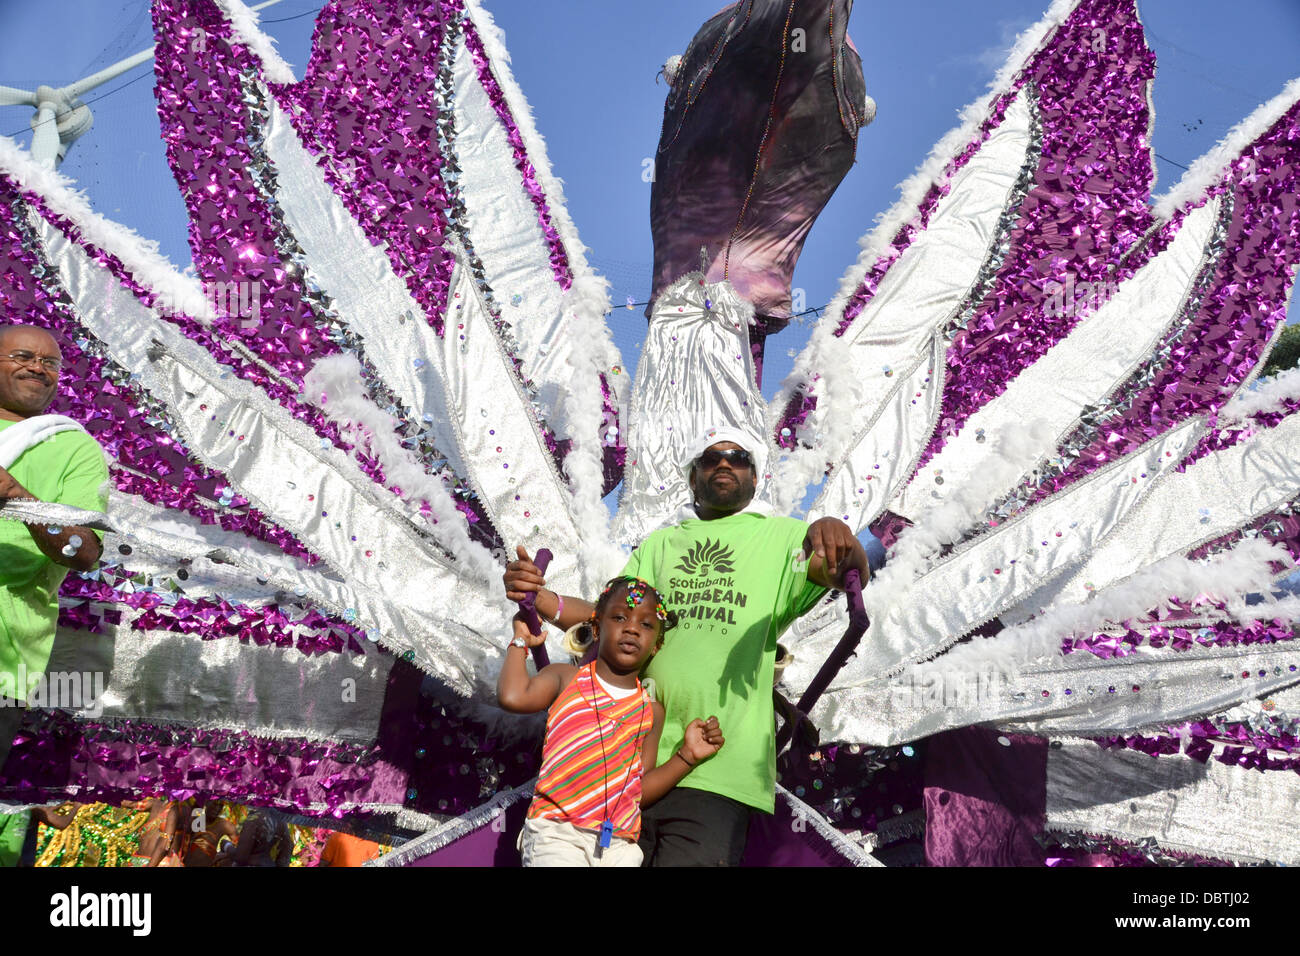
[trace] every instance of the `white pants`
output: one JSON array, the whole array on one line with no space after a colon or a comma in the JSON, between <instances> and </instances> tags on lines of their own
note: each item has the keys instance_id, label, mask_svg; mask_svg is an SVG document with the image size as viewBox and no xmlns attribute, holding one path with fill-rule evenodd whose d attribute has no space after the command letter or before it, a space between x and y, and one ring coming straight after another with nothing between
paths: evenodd
<instances>
[{"instance_id":1,"label":"white pants","mask_svg":"<svg viewBox=\"0 0 1300 956\"><path fill-rule=\"evenodd\" d=\"M640 867L642 860L642 852L636 843L619 837L612 838L610 848L600 848L598 832L577 828L571 824L542 818L526 819L517 843L524 867Z\"/></svg>"}]
</instances>

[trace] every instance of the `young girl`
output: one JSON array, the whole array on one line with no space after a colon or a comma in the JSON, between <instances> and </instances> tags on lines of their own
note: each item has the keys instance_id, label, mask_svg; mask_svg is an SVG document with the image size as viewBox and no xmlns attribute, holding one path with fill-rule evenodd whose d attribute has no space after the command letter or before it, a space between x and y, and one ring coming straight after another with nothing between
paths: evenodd
<instances>
[{"instance_id":1,"label":"young girl","mask_svg":"<svg viewBox=\"0 0 1300 956\"><path fill-rule=\"evenodd\" d=\"M662 705L653 701L637 677L662 642L664 630L675 623L652 586L637 578L615 578L607 584L595 607L592 625L598 646L597 658L588 665L551 664L530 678L524 665L531 647L543 643L542 635L532 635L519 615L514 620L514 638L508 648L498 683L499 704L508 711L528 713L549 709L542 767L519 845L525 866L640 866L642 855L636 843L640 830L640 809L661 798L699 763L717 753L724 741L716 718L693 719L675 756L662 766L654 766L665 713Z\"/></svg>"}]
</instances>

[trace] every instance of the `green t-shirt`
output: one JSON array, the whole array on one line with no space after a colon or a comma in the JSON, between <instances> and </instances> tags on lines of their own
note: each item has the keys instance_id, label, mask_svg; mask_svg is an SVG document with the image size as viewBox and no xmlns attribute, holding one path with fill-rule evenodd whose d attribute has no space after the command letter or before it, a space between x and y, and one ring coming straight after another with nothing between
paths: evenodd
<instances>
[{"instance_id":1,"label":"green t-shirt","mask_svg":"<svg viewBox=\"0 0 1300 956\"><path fill-rule=\"evenodd\" d=\"M667 714L657 757L660 764L672 757L690 720L716 715L726 742L718 754L691 772L680 785L717 793L769 813L774 809L775 757L772 690L777 639L797 617L810 610L827 591L807 579L807 562L799 557L808 526L791 518L742 513L710 521L695 519L652 533L634 552L623 574L641 577L657 588L667 607L679 615L679 625L667 633L663 646L647 667Z\"/></svg>"},{"instance_id":2,"label":"green t-shirt","mask_svg":"<svg viewBox=\"0 0 1300 956\"><path fill-rule=\"evenodd\" d=\"M58 591L69 569L52 561L41 552L24 523L0 519L0 691L15 690L17 699L26 700L27 687L18 687L21 661L28 681L44 672L51 652L58 615ZM37 499L102 512L106 511L108 471L102 451L93 438L78 429L58 433L24 452L9 469L11 476ZM0 432L16 423L0 419Z\"/></svg>"},{"instance_id":3,"label":"green t-shirt","mask_svg":"<svg viewBox=\"0 0 1300 956\"><path fill-rule=\"evenodd\" d=\"M0 814L0 868L13 868L18 866L30 821L31 811L25 811L9 814Z\"/></svg>"}]
</instances>

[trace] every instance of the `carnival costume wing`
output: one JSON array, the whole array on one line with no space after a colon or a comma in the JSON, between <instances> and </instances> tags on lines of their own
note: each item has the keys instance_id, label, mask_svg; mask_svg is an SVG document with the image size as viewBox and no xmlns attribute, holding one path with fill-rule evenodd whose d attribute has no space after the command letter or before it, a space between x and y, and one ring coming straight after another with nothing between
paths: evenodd
<instances>
[{"instance_id":1,"label":"carnival costume wing","mask_svg":"<svg viewBox=\"0 0 1300 956\"><path fill-rule=\"evenodd\" d=\"M322 12L306 77L296 83L241 3L181 2L155 5L157 94L166 150L189 211L196 279L180 275L134 235L94 214L66 183L3 143L6 303L12 316L56 333L69 368L56 406L84 421L110 457L113 486L103 568L66 582L55 668L110 674L101 714L33 716L8 771L24 799L63 778L88 791L147 786L211 792L314 812L399 808L420 803L414 737L451 717L419 696L422 673L463 697L487 688L509 623L498 582L505 543L588 542L561 554L550 573L564 589L588 592L622 560L608 540L602 490L618 474L621 365L604 325L604 284L590 272L490 19L473 4L441 3L414 14L401 4L334 4ZM448 752L474 763L473 787L440 788L427 810L456 811L459 789L481 797L483 740L460 735ZM490 779L507 769L490 759Z\"/></svg>"},{"instance_id":2,"label":"carnival costume wing","mask_svg":"<svg viewBox=\"0 0 1300 956\"><path fill-rule=\"evenodd\" d=\"M1024 38L991 93L939 147L876 230L802 357L771 422L773 441L788 452L772 491L783 506L826 472L813 511L871 530L891 546L891 562L865 594L872 628L813 712L825 739L895 744L975 723L1065 738L1047 757L1048 826L1131 838L1157 815L1122 821L1124 788L1167 810L1177 801L1167 791L1198 781L1200 797L1168 826L1147 828L1167 845L1222 858L1296 860L1296 846L1278 837L1276 806L1295 806L1291 750L1296 725L1277 695L1297 683L1296 601L1275 596L1275 584L1296 569L1300 442L1294 374L1251 389L1283 324L1300 254L1295 190L1300 160L1300 82L1260 108L1152 208L1149 87L1154 65L1133 3L1060 3ZM844 626L838 605L798 622L785 682L796 690L808 682ZM1260 823L1231 839L1211 837L1206 808L1229 795L1250 805ZM1136 787L1139 772L1081 736L1169 757L1156 778ZM1257 784L1204 766L1211 753L1222 763L1265 770L1268 785ZM1099 794L1070 795L1075 783L1112 767L1119 776Z\"/></svg>"}]
</instances>

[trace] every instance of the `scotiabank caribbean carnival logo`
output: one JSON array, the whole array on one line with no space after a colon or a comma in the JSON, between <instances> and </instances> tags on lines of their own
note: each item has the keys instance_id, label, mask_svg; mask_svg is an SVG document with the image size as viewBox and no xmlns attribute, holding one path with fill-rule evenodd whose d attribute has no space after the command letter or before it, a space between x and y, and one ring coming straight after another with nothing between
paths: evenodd
<instances>
[{"instance_id":1,"label":"scotiabank caribbean carnival logo","mask_svg":"<svg viewBox=\"0 0 1300 956\"><path fill-rule=\"evenodd\" d=\"M698 542L684 554L676 568L690 575L706 577L719 574L730 574L734 572L733 551L729 548L707 539L703 542Z\"/></svg>"},{"instance_id":2,"label":"scotiabank caribbean carnival logo","mask_svg":"<svg viewBox=\"0 0 1300 956\"><path fill-rule=\"evenodd\" d=\"M736 625L735 608L745 608L747 595L735 587L733 549L707 538L704 542L697 541L682 556L675 569L686 573L684 577L670 577L666 583L671 589L668 601L677 612L683 629L700 628L725 635L731 626Z\"/></svg>"}]
</instances>

